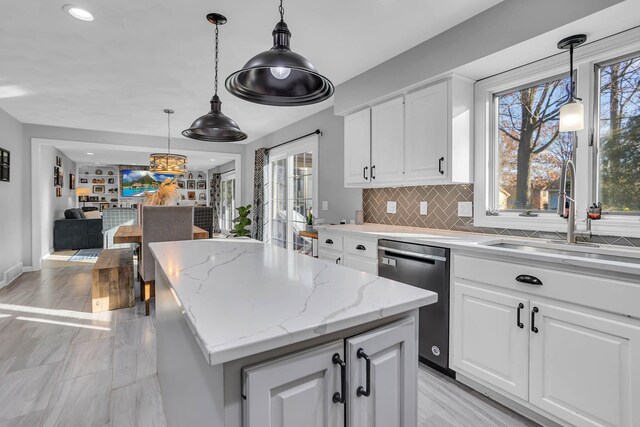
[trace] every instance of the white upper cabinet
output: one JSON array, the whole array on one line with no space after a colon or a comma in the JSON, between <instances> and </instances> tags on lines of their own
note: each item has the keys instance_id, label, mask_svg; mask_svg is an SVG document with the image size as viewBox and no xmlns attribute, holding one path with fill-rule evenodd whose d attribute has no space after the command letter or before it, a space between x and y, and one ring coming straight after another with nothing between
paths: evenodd
<instances>
[{"instance_id":1,"label":"white upper cabinet","mask_svg":"<svg viewBox=\"0 0 640 427\"><path fill-rule=\"evenodd\" d=\"M370 179L371 145L371 113L370 108L345 117L344 126L345 174L345 186L363 186L369 183Z\"/></svg>"},{"instance_id":2,"label":"white upper cabinet","mask_svg":"<svg viewBox=\"0 0 640 427\"><path fill-rule=\"evenodd\" d=\"M472 182L473 172L471 131L472 127L473 81L453 75L445 79L419 90L363 110L345 117L345 187L375 187Z\"/></svg>"},{"instance_id":3,"label":"white upper cabinet","mask_svg":"<svg viewBox=\"0 0 640 427\"><path fill-rule=\"evenodd\" d=\"M448 112L448 82L445 81L407 95L405 111L405 128L406 132L405 147L405 179L407 183L421 183L427 180L439 181L445 179L448 170L447 163L449 158L448 145L449 128L447 124Z\"/></svg>"},{"instance_id":4,"label":"white upper cabinet","mask_svg":"<svg viewBox=\"0 0 640 427\"><path fill-rule=\"evenodd\" d=\"M373 186L402 184L404 176L404 141L405 137L404 128L404 98L397 98L371 108L371 177L370 184Z\"/></svg>"}]
</instances>

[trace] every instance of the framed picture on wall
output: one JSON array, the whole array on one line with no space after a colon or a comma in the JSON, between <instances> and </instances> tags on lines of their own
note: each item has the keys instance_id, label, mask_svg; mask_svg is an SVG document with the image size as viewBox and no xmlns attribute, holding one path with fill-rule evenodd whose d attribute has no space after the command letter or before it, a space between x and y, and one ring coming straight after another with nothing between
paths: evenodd
<instances>
[{"instance_id":1,"label":"framed picture on wall","mask_svg":"<svg viewBox=\"0 0 640 427\"><path fill-rule=\"evenodd\" d=\"M88 179L86 178L80 178L80 183L82 184L86 184L88 183Z\"/></svg>"},{"instance_id":2,"label":"framed picture on wall","mask_svg":"<svg viewBox=\"0 0 640 427\"><path fill-rule=\"evenodd\" d=\"M106 209L110 208L109 207L109 203L100 203L99 207L99 211L102 212Z\"/></svg>"},{"instance_id":3,"label":"framed picture on wall","mask_svg":"<svg viewBox=\"0 0 640 427\"><path fill-rule=\"evenodd\" d=\"M195 191L188 191L188 200L196 200L196 195Z\"/></svg>"},{"instance_id":4,"label":"framed picture on wall","mask_svg":"<svg viewBox=\"0 0 640 427\"><path fill-rule=\"evenodd\" d=\"M104 185L93 185L93 193L98 194L104 193L105 192L105 188Z\"/></svg>"},{"instance_id":5,"label":"framed picture on wall","mask_svg":"<svg viewBox=\"0 0 640 427\"><path fill-rule=\"evenodd\" d=\"M206 193L200 193L199 196L199 200L202 201L206 201Z\"/></svg>"},{"instance_id":6,"label":"framed picture on wall","mask_svg":"<svg viewBox=\"0 0 640 427\"><path fill-rule=\"evenodd\" d=\"M109 178L108 180L108 184L115 184L115 178Z\"/></svg>"},{"instance_id":7,"label":"framed picture on wall","mask_svg":"<svg viewBox=\"0 0 640 427\"><path fill-rule=\"evenodd\" d=\"M206 190L206 181L204 180L197 182L197 189L200 190Z\"/></svg>"},{"instance_id":8,"label":"framed picture on wall","mask_svg":"<svg viewBox=\"0 0 640 427\"><path fill-rule=\"evenodd\" d=\"M57 187L55 188L56 196L57 198L62 197L62 189L61 187Z\"/></svg>"},{"instance_id":9,"label":"framed picture on wall","mask_svg":"<svg viewBox=\"0 0 640 427\"><path fill-rule=\"evenodd\" d=\"M185 187L185 182L183 181L177 181L178 188L180 189L184 189Z\"/></svg>"},{"instance_id":10,"label":"framed picture on wall","mask_svg":"<svg viewBox=\"0 0 640 427\"><path fill-rule=\"evenodd\" d=\"M69 188L70 190L74 190L75 188L75 175L73 174L69 174Z\"/></svg>"},{"instance_id":11,"label":"framed picture on wall","mask_svg":"<svg viewBox=\"0 0 640 427\"><path fill-rule=\"evenodd\" d=\"M192 190L196 189L196 187L195 180L187 180L187 189Z\"/></svg>"},{"instance_id":12,"label":"framed picture on wall","mask_svg":"<svg viewBox=\"0 0 640 427\"><path fill-rule=\"evenodd\" d=\"M0 181L10 182L10 151L0 148Z\"/></svg>"}]
</instances>

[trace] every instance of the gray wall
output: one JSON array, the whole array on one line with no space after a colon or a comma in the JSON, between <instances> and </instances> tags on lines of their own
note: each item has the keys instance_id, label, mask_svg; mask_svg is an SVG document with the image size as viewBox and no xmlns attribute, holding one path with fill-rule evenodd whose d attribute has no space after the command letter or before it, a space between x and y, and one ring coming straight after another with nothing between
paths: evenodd
<instances>
[{"instance_id":1,"label":"gray wall","mask_svg":"<svg viewBox=\"0 0 640 427\"><path fill-rule=\"evenodd\" d=\"M547 32L621 2L619 0L505 0L491 8L355 77L339 85L336 89L334 106L336 114L343 115L362 106L376 101L412 86L416 86L429 79Z\"/></svg>"},{"instance_id":2,"label":"gray wall","mask_svg":"<svg viewBox=\"0 0 640 427\"><path fill-rule=\"evenodd\" d=\"M69 173L76 174L76 164L59 150L52 146L47 146L42 148L40 165L39 182L35 189L40 192L41 208L41 246L42 256L46 255L53 250L53 228L55 220L64 218L64 210L77 206L75 194L75 191L69 189ZM53 169L55 165L56 156L61 156L64 179L62 189L62 197L56 197L56 191L54 185Z\"/></svg>"},{"instance_id":3,"label":"gray wall","mask_svg":"<svg viewBox=\"0 0 640 427\"><path fill-rule=\"evenodd\" d=\"M268 148L318 129L322 131L323 135L319 137L319 152L318 167L319 171L318 192L318 202L328 201L329 211L322 211L320 205L318 211L319 217L323 218L328 222L337 222L342 219L349 221L355 218L355 210L362 208L362 191L358 189L344 189L344 133L343 118L333 114L333 109L331 107L248 144L243 159L243 204L253 203L253 186L255 149L263 147Z\"/></svg>"},{"instance_id":4,"label":"gray wall","mask_svg":"<svg viewBox=\"0 0 640 427\"><path fill-rule=\"evenodd\" d=\"M209 175L216 173L222 174L230 171L235 169L235 161L231 161L229 162L224 164L216 167L209 170Z\"/></svg>"},{"instance_id":5,"label":"gray wall","mask_svg":"<svg viewBox=\"0 0 640 427\"><path fill-rule=\"evenodd\" d=\"M24 162L25 150L23 144L23 125L0 108L0 147L10 151L11 159L11 165L10 182L0 182L0 197L2 207L0 209L0 283L3 279L4 272L22 261L23 241L20 224L27 213L23 208L22 200L28 198L27 187L25 180L28 176L22 166Z\"/></svg>"}]
</instances>

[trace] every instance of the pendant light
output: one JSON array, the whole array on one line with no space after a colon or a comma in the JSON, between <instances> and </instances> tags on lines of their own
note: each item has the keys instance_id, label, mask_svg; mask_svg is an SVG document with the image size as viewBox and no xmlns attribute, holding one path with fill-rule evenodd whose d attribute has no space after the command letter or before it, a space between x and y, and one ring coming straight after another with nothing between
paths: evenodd
<instances>
[{"instance_id":1,"label":"pendant light","mask_svg":"<svg viewBox=\"0 0 640 427\"><path fill-rule=\"evenodd\" d=\"M564 132L574 132L584 129L584 106L580 101L582 99L575 97L575 91L573 61L573 56L574 48L584 43L587 38L585 34L580 34L568 37L560 41L557 45L559 49L568 49L570 54L570 66L569 75L570 79L569 92L569 101L560 108L559 131Z\"/></svg>"},{"instance_id":2,"label":"pendant light","mask_svg":"<svg viewBox=\"0 0 640 427\"><path fill-rule=\"evenodd\" d=\"M224 25L227 21L225 16L215 13L211 13L207 15L207 19L210 23L215 25L215 72L214 95L210 101L211 109L208 113L196 119L189 129L183 131L182 134L186 137L202 141L219 142L234 142L241 141L247 138L246 134L242 132L236 122L222 113L221 108L221 102L218 96L218 65L219 49L218 44L219 40L218 29L219 25Z\"/></svg>"},{"instance_id":3,"label":"pendant light","mask_svg":"<svg viewBox=\"0 0 640 427\"><path fill-rule=\"evenodd\" d=\"M314 104L330 98L334 92L334 87L330 80L319 74L309 60L290 50L290 42L291 34L284 20L284 8L280 0L279 12L281 18L272 33L273 39L273 46L270 50L260 53L249 60L242 69L230 75L226 80L226 87L229 92L241 99L259 104L277 106L298 106Z\"/></svg>"},{"instance_id":4,"label":"pendant light","mask_svg":"<svg viewBox=\"0 0 640 427\"><path fill-rule=\"evenodd\" d=\"M174 111L170 109L164 109L164 113L167 113L168 127L168 148L167 153L154 153L150 155L150 164L149 171L154 173L167 174L173 174L177 175L186 173L186 169L187 157L179 154L172 154L170 146L171 142L171 137L170 118Z\"/></svg>"}]
</instances>

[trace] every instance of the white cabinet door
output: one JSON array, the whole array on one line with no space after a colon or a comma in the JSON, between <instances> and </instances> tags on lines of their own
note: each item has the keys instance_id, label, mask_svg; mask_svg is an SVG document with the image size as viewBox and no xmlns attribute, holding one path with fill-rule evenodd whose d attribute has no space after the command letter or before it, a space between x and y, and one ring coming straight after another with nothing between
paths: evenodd
<instances>
[{"instance_id":1,"label":"white cabinet door","mask_svg":"<svg viewBox=\"0 0 640 427\"><path fill-rule=\"evenodd\" d=\"M449 176L448 171L448 157L449 133L448 112L449 108L448 95L448 82L446 81L407 95L405 99L405 183L412 183L416 184L447 181Z\"/></svg>"},{"instance_id":2,"label":"white cabinet door","mask_svg":"<svg viewBox=\"0 0 640 427\"><path fill-rule=\"evenodd\" d=\"M343 265L347 267L351 268L371 274L378 275L378 265L377 261L373 261L369 259L364 258L347 254L345 254L343 259L344 259Z\"/></svg>"},{"instance_id":3,"label":"white cabinet door","mask_svg":"<svg viewBox=\"0 0 640 427\"><path fill-rule=\"evenodd\" d=\"M371 173L370 167L371 155L371 109L365 109L365 110L346 116L344 120L344 150L345 186L352 186L361 187L369 184Z\"/></svg>"},{"instance_id":4,"label":"white cabinet door","mask_svg":"<svg viewBox=\"0 0 640 427\"><path fill-rule=\"evenodd\" d=\"M534 312L536 332L531 330L530 403L576 426L640 426L640 331L639 327L559 306L531 300L531 308Z\"/></svg>"},{"instance_id":5,"label":"white cabinet door","mask_svg":"<svg viewBox=\"0 0 640 427\"><path fill-rule=\"evenodd\" d=\"M454 287L453 344L454 370L468 373L526 401L528 392L529 339L528 301L506 293L491 291L455 282ZM518 322L518 312L520 312L520 322Z\"/></svg>"},{"instance_id":6,"label":"white cabinet door","mask_svg":"<svg viewBox=\"0 0 640 427\"><path fill-rule=\"evenodd\" d=\"M324 250L320 249L318 257L320 260L324 260L339 265L344 265L344 259L341 253Z\"/></svg>"},{"instance_id":7,"label":"white cabinet door","mask_svg":"<svg viewBox=\"0 0 640 427\"><path fill-rule=\"evenodd\" d=\"M349 339L346 346L347 358L348 393L347 417L349 426L366 427L415 427L417 423L417 354L415 322L412 317ZM368 386L365 354L369 359L370 373ZM361 348L363 353L358 358L358 352ZM368 396L357 391L369 392Z\"/></svg>"},{"instance_id":8,"label":"white cabinet door","mask_svg":"<svg viewBox=\"0 0 640 427\"><path fill-rule=\"evenodd\" d=\"M341 392L341 368L332 361L335 353L344 361L343 351L344 343L340 340L329 345L316 348L255 366L243 369L244 387L244 412L243 423L245 427L298 427L302 426L317 427L344 427L344 404L332 402L335 392Z\"/></svg>"},{"instance_id":9,"label":"white cabinet door","mask_svg":"<svg viewBox=\"0 0 640 427\"><path fill-rule=\"evenodd\" d=\"M372 132L371 137L371 184L377 186L402 183L404 176L404 98L397 98L376 106L371 109Z\"/></svg>"}]
</instances>

